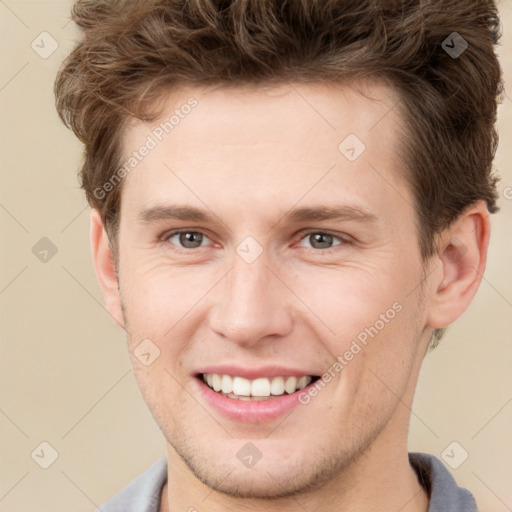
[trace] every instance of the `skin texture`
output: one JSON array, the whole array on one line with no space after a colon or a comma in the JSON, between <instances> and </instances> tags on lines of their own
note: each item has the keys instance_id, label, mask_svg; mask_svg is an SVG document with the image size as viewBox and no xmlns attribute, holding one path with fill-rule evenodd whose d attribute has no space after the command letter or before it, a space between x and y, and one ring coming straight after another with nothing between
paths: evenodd
<instances>
[{"instance_id":1,"label":"skin texture","mask_svg":"<svg viewBox=\"0 0 512 512\"><path fill-rule=\"evenodd\" d=\"M483 274L490 229L485 204L475 204L439 237L437 254L427 262L421 260L415 224L414 201L397 152L400 123L394 91L383 85L287 85L262 89L183 88L168 94L161 118L150 125L133 121L123 134L126 156L141 146L153 128L192 96L199 103L128 175L123 184L117 273L99 213L91 213L91 244L95 267L109 313L125 330L135 373L144 398L167 441L169 465L168 484L163 492L161 511L187 509L293 511L300 505L306 510L382 511L427 511L428 500L407 460L407 433L414 390L432 329L447 326L463 313L473 298ZM289 415L273 422L243 423L231 420L212 409L199 393L194 373L200 366L223 363L254 369L272 365L297 368L307 375L322 375L364 329L374 325L396 303L401 309L308 404L294 408ZM351 206L372 215L374 219L289 220L286 214L299 207ZM211 216L211 220L140 220L140 212L163 204L196 207ZM337 147L350 134L356 134L367 148L355 161L349 161ZM147 367L133 355L143 339L150 339L161 351L159 357ZM205 235L200 248L183 248L170 230L200 231ZM250 235L262 249L260 257L248 264L235 250ZM263 455L253 468L247 469L236 454L250 440ZM331 248L317 248L306 230L334 235Z\"/></svg>"}]
</instances>

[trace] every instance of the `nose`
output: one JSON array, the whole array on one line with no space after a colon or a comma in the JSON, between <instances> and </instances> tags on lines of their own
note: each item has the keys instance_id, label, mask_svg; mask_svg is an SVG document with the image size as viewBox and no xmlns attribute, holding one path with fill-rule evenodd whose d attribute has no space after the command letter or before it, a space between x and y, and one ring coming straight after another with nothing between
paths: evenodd
<instances>
[{"instance_id":1,"label":"nose","mask_svg":"<svg viewBox=\"0 0 512 512\"><path fill-rule=\"evenodd\" d=\"M216 303L210 312L210 328L218 335L242 346L249 347L260 344L265 340L273 340L277 337L284 337L292 331L293 321L289 292L268 267L265 259L261 257L251 264L236 256L232 269L227 275L222 284L217 291Z\"/></svg>"}]
</instances>

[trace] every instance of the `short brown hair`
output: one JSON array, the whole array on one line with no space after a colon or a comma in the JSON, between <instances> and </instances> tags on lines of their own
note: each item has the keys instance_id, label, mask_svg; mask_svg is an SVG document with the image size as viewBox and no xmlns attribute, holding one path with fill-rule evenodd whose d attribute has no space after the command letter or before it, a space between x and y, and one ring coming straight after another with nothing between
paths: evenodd
<instances>
[{"instance_id":1,"label":"short brown hair","mask_svg":"<svg viewBox=\"0 0 512 512\"><path fill-rule=\"evenodd\" d=\"M398 91L406 135L401 140L401 155L415 198L420 249L424 259L433 254L435 234L451 224L466 207L485 199L490 213L497 210L496 180L491 167L498 141L495 128L497 100L502 91L501 72L494 46L499 40L499 18L494 0L168 0L77 0L71 15L82 31L82 37L61 68L54 84L58 114L86 146L80 177L90 205L99 210L115 251L122 183L100 198L93 191L107 183L121 164L122 126L132 116L147 121L156 118L155 103L174 85L269 85L290 82L341 82L352 78L383 79ZM456 43L468 48L459 55L448 52Z\"/></svg>"}]
</instances>

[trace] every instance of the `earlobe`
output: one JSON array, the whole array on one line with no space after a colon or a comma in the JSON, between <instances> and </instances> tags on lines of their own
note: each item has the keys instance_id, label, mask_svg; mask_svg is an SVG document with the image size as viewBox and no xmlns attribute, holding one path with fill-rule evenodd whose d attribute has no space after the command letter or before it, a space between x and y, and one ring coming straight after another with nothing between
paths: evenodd
<instances>
[{"instance_id":1,"label":"earlobe","mask_svg":"<svg viewBox=\"0 0 512 512\"><path fill-rule=\"evenodd\" d=\"M109 242L107 234L104 228L100 213L96 209L92 209L90 217L90 241L93 263L96 275L101 288L107 310L115 322L119 325L124 328L124 317L122 309L118 277L113 254Z\"/></svg>"},{"instance_id":2,"label":"earlobe","mask_svg":"<svg viewBox=\"0 0 512 512\"><path fill-rule=\"evenodd\" d=\"M428 325L434 329L438 329L446 327L455 321L469 306L474 297L482 279L485 269L490 232L490 223L488 209L483 201L465 211L440 237L439 249L437 256L437 264L442 271L436 274L440 276L433 284L428 316Z\"/></svg>"}]
</instances>

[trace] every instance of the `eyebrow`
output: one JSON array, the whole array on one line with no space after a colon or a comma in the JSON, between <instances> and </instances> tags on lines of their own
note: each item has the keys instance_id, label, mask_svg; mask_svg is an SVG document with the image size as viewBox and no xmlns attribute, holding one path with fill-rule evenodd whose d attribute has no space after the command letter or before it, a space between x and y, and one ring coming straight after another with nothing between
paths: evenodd
<instances>
[{"instance_id":1,"label":"eyebrow","mask_svg":"<svg viewBox=\"0 0 512 512\"><path fill-rule=\"evenodd\" d=\"M352 220L370 223L375 222L379 219L376 215L359 206L347 205L338 205L329 207L321 205L314 207L304 207L290 210L281 218L279 222L299 223L311 221L340 220ZM183 205L155 205L142 210L138 215L139 221L144 224L165 220L177 220L195 222L212 222L215 216L202 209Z\"/></svg>"},{"instance_id":2,"label":"eyebrow","mask_svg":"<svg viewBox=\"0 0 512 512\"><path fill-rule=\"evenodd\" d=\"M194 207L175 205L155 205L141 211L138 215L138 220L144 224L162 220L181 220L195 222L207 222L213 219L211 215L200 209Z\"/></svg>"},{"instance_id":3,"label":"eyebrow","mask_svg":"<svg viewBox=\"0 0 512 512\"><path fill-rule=\"evenodd\" d=\"M353 220L366 223L372 223L377 221L378 217L364 208L353 205L342 205L326 206L320 205L293 209L286 213L278 222L296 223L331 220ZM171 205L159 204L143 209L138 216L139 222L146 224L166 220L178 220L190 222L213 222L215 215L201 209L190 206L182 205Z\"/></svg>"},{"instance_id":4,"label":"eyebrow","mask_svg":"<svg viewBox=\"0 0 512 512\"><path fill-rule=\"evenodd\" d=\"M305 207L292 210L287 213L283 218L286 222L295 223L310 221L339 220L353 220L370 223L378 221L378 217L374 214L363 208L353 205L340 205L329 207L325 206L313 207Z\"/></svg>"}]
</instances>

